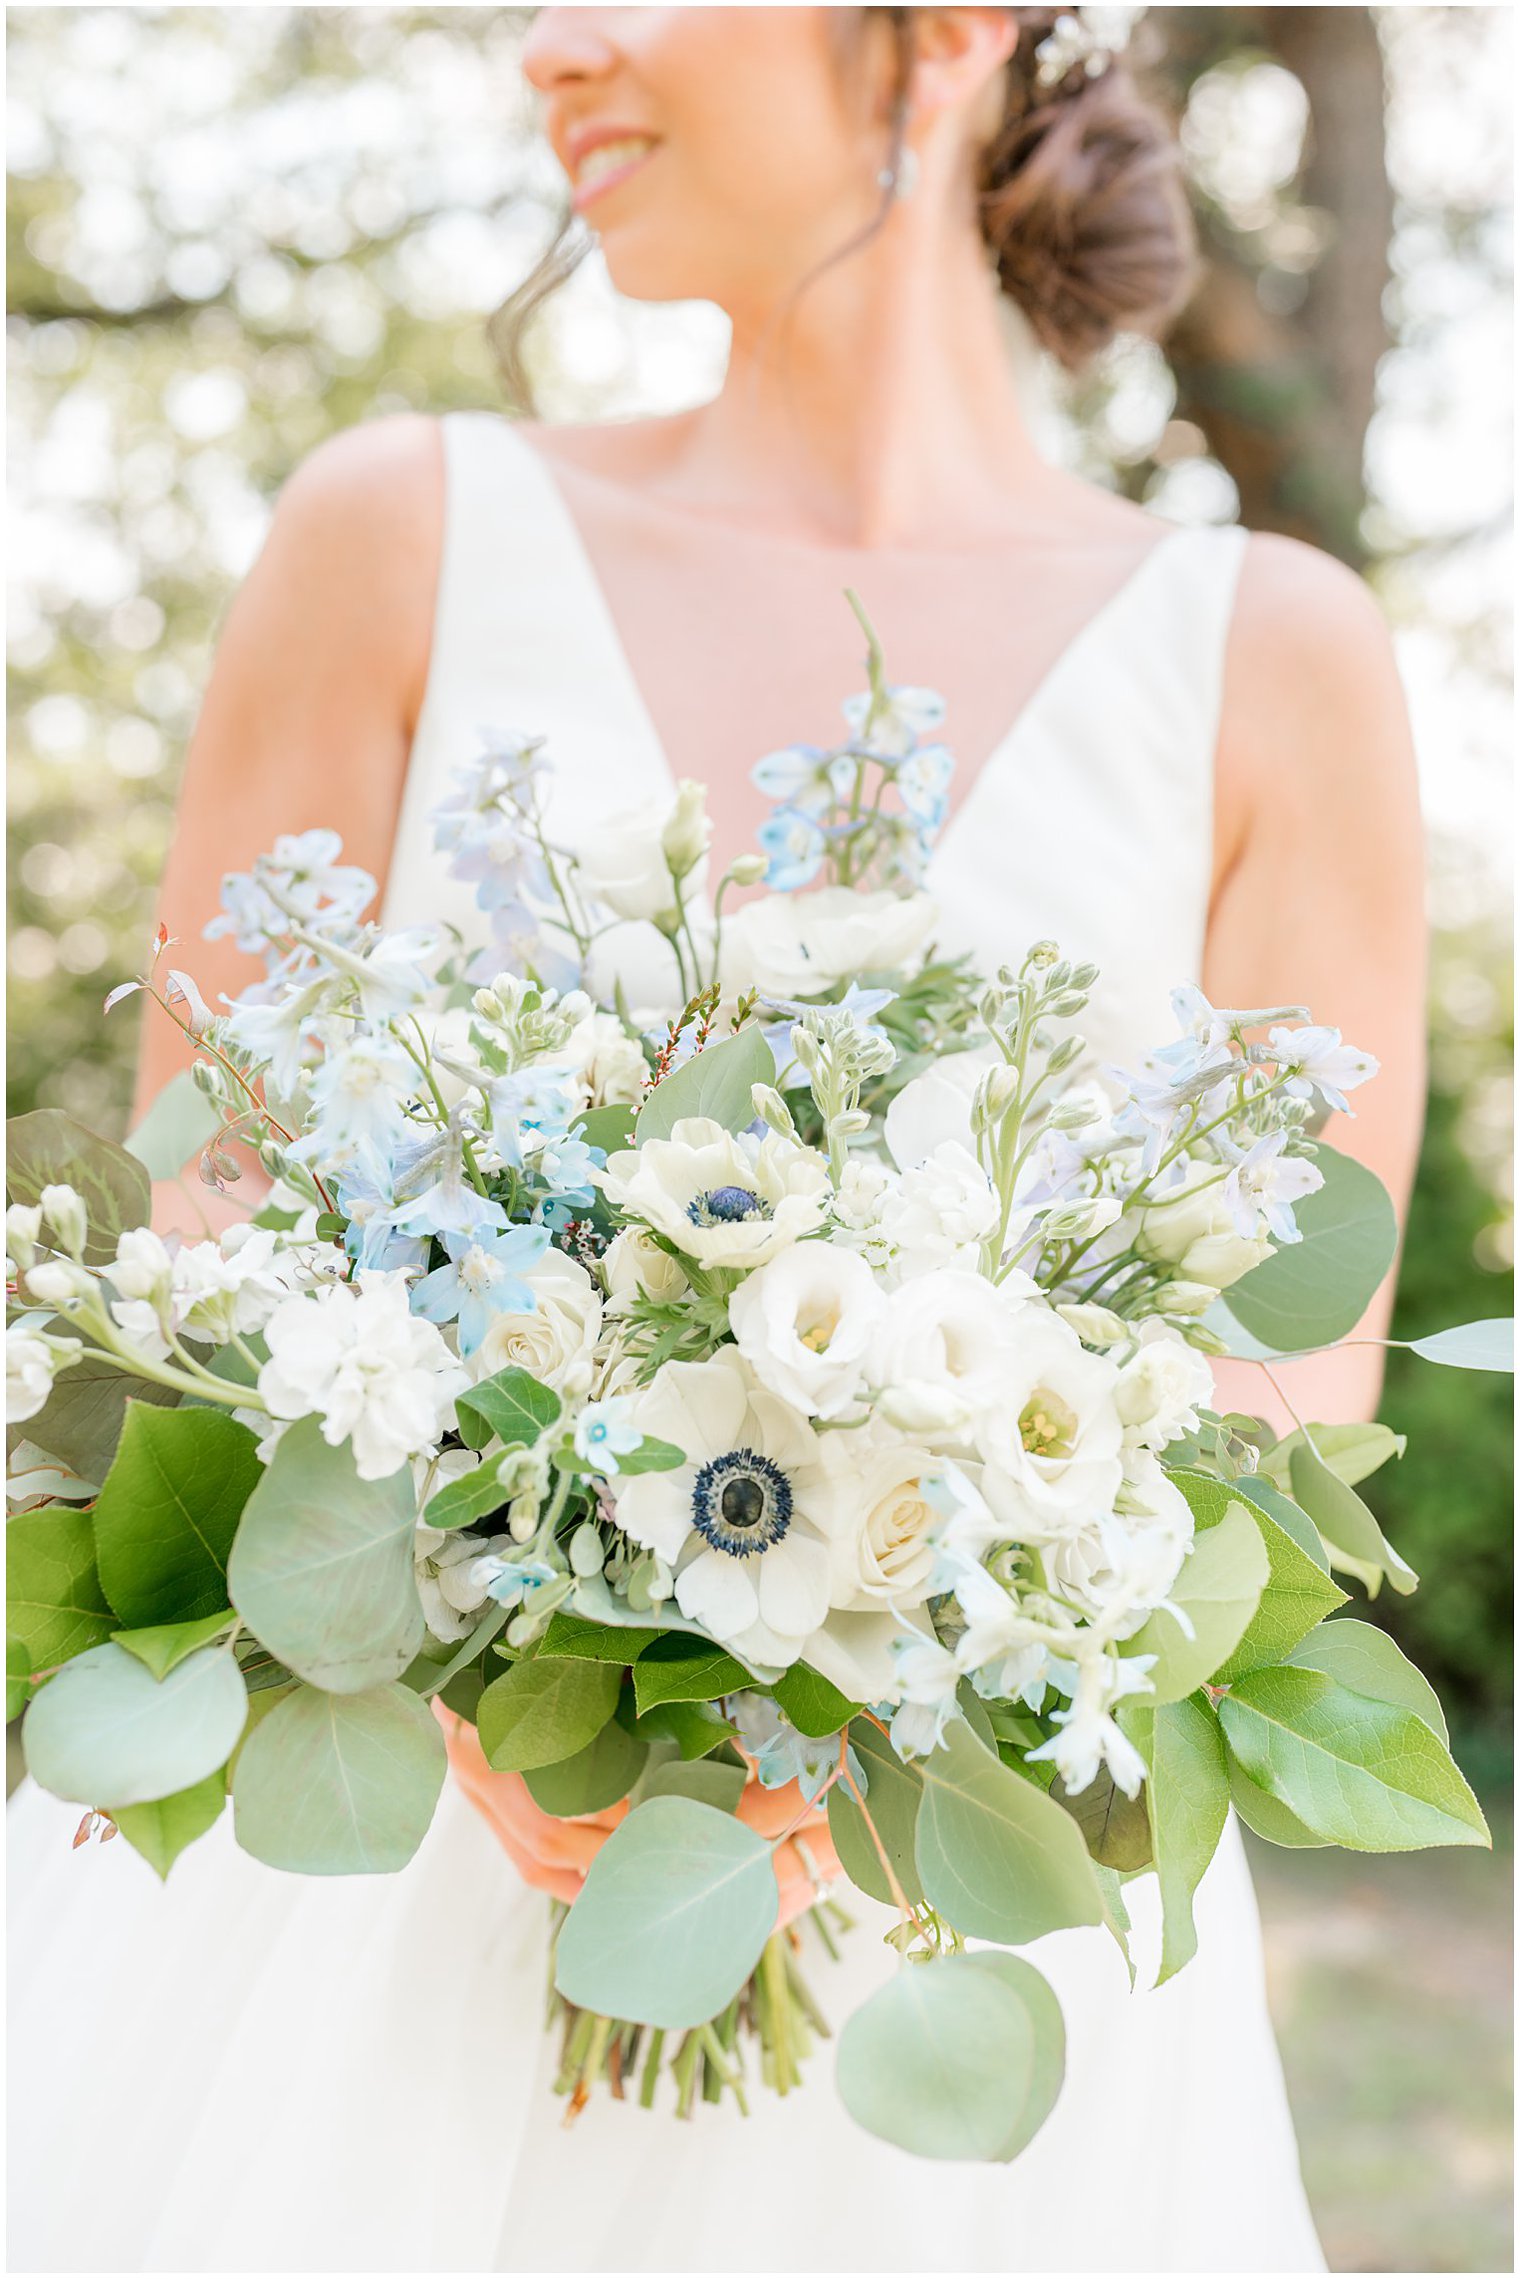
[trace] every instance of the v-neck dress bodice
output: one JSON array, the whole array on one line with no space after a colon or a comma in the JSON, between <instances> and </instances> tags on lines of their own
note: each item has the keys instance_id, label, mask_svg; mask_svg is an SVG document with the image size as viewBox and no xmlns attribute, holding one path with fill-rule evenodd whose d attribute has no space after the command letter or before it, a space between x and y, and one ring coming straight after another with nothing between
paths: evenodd
<instances>
[{"instance_id":1,"label":"v-neck dress bodice","mask_svg":"<svg viewBox=\"0 0 1520 2279\"><path fill-rule=\"evenodd\" d=\"M1052 663L991 755L970 775L958 768L950 819L933 854L927 882L940 907L939 944L995 966L1042 937L1101 967L1088 1038L1099 1057L1126 1059L1171 1034L1170 989L1200 975L1211 866L1213 768L1225 647L1245 533L1233 529L1167 530ZM472 937L481 927L471 896L433 851L430 815L486 727L545 737L553 765L548 812L552 835L567 845L611 814L673 790L672 771L570 508L548 463L507 421L491 413L459 413L444 419L447 508L428 685L413 747L384 909L395 924L443 915ZM641 929L624 929L630 1003L641 1003ZM905 680L920 678L909 656L893 662Z\"/></svg>"},{"instance_id":2,"label":"v-neck dress bodice","mask_svg":"<svg viewBox=\"0 0 1520 2279\"><path fill-rule=\"evenodd\" d=\"M69 1848L79 1813L25 1782L10 1806L11 2268L39 2271L510 2272L1287 2272L1321 2270L1266 2005L1259 1926L1244 1853L1232 1822L1196 1897L1197 1959L1158 1990L1159 1916L1152 1878L1127 1886L1138 1989L1105 1930L1066 1930L1028 1950L1057 1992L1067 2025L1066 2083L1048 2125L1012 2167L941 2166L913 2159L858 2129L836 2099L827 2045L786 2100L757 2092L750 2116L700 2104L692 2121L597 2097L567 2132L553 2085L558 2053L543 2028L548 1911L452 1783L420 1852L401 1875L323 1879L277 1875L235 1848L228 1816L178 1861L166 1886L125 1843ZM995 964L1044 934L1105 967L1098 1049L1124 1058L1167 1031L1167 990L1198 972L1208 885L1211 772L1223 647L1242 540L1233 532L1169 534L1061 658L962 799L933 861L946 939ZM572 521L543 462L499 419L465 414L447 420L447 531L429 686L413 753L384 912L396 925L444 917L475 932L474 903L434 857L427 816L488 725L546 735L556 764L551 826L571 844L592 820L669 788L669 769ZM851 1891L840 1961L809 1964L814 1992L837 2027L896 1967L881 1938L896 1917Z\"/></svg>"}]
</instances>

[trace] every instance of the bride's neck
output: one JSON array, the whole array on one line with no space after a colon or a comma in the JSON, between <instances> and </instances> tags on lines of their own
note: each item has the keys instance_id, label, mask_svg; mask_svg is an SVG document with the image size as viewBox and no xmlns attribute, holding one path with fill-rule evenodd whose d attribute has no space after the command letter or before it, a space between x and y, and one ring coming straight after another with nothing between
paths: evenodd
<instances>
[{"instance_id":1,"label":"bride's neck","mask_svg":"<svg viewBox=\"0 0 1520 2279\"><path fill-rule=\"evenodd\" d=\"M947 247L902 206L881 232L781 302L736 309L728 375L719 397L689 420L676 479L682 490L800 537L861 548L974 540L987 534L1040 464L1022 419L996 284L971 233Z\"/></svg>"}]
</instances>

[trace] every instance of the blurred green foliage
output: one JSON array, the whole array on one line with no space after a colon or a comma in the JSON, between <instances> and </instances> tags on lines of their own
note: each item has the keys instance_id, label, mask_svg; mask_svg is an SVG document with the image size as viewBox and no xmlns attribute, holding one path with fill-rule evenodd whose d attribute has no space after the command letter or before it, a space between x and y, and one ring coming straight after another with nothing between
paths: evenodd
<instances>
[{"instance_id":1,"label":"blurred green foliage","mask_svg":"<svg viewBox=\"0 0 1520 2279\"><path fill-rule=\"evenodd\" d=\"M11 604L10 1083L13 1110L55 1105L112 1134L124 1128L136 1042L134 1002L101 1019L104 992L142 963L185 745L227 600L258 547L273 496L292 467L327 435L362 418L499 401L483 323L550 234L554 173L528 127L516 66L521 10L86 7L11 11L9 267L14 544L22 572ZM1508 1308L1507 935L1485 850L1473 831L1437 877L1430 1120L1405 1258L1399 1327L1427 1329ZM1379 1608L1480 1734L1497 1730L1508 1691L1508 1386L1394 1358L1384 1413L1412 1444L1373 1489L1394 1540L1431 1580L1414 1599ZM708 312L635 311L615 304L591 267L570 286L535 344L535 376L553 417L673 406L706 393L722 351ZM1382 590L1437 681L1471 683L1468 742L1494 751L1503 572L1448 527L1432 547L1410 526L1408 481L1374 497L1368 517ZM1125 347L1077 392L1067 455L1180 518L1228 516L1235 490L1197 427L1173 416L1176 389L1158 351ZM1193 177L1241 238L1291 250L1295 101L1290 75L1243 49L1194 82L1183 127ZM1403 317L1385 395L1441 412L1431 357L1477 292L1430 214L1408 191L1395 259ZM1398 10L1403 45L1441 34L1440 21L1491 11ZM1437 81L1423 48L1395 87L1393 117ZM1405 468L1385 435L1381 463Z\"/></svg>"}]
</instances>

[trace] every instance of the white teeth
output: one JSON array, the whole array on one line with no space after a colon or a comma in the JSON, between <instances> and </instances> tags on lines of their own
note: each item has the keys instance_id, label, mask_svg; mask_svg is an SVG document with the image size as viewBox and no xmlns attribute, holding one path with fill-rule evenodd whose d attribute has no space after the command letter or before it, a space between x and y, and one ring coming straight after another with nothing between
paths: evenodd
<instances>
[{"instance_id":1,"label":"white teeth","mask_svg":"<svg viewBox=\"0 0 1520 2279\"><path fill-rule=\"evenodd\" d=\"M653 147L652 137L632 136L599 145L585 154L576 167L576 183L583 187L601 180L633 160L643 156Z\"/></svg>"}]
</instances>

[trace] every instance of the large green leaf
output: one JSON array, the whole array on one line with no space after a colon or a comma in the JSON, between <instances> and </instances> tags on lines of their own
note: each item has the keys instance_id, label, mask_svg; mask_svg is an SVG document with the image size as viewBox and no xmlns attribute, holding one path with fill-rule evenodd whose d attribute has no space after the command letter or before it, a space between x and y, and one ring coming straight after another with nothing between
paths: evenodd
<instances>
[{"instance_id":1,"label":"large green leaf","mask_svg":"<svg viewBox=\"0 0 1520 2279\"><path fill-rule=\"evenodd\" d=\"M734 1811L746 1785L746 1774L742 1767L708 1760L688 1762L677 1759L656 1765L652 1761L641 1778L639 1786L640 1800L658 1795L681 1795L723 1811Z\"/></svg>"},{"instance_id":2,"label":"large green leaf","mask_svg":"<svg viewBox=\"0 0 1520 2279\"><path fill-rule=\"evenodd\" d=\"M1407 1710L1425 1722L1447 1746L1449 1738L1445 1717L1435 1691L1384 1630L1362 1621L1342 1618L1323 1625L1284 1658L1295 1665L1320 1670L1350 1691Z\"/></svg>"},{"instance_id":3,"label":"large green leaf","mask_svg":"<svg viewBox=\"0 0 1520 2279\"><path fill-rule=\"evenodd\" d=\"M1271 1515L1252 1499L1243 1498L1262 1536L1269 1564L1268 1578L1256 1608L1233 1653L1212 1674L1216 1683L1227 1684L1250 1669L1280 1661L1327 1616L1346 1603L1347 1596Z\"/></svg>"},{"instance_id":4,"label":"large green leaf","mask_svg":"<svg viewBox=\"0 0 1520 2279\"><path fill-rule=\"evenodd\" d=\"M314 1417L289 1426L246 1506L227 1571L232 1602L256 1636L283 1664L313 1685L344 1693L366 1692L402 1675L422 1643L426 1627L414 1577L415 1498L405 1469L381 1481L361 1481L348 1446L329 1448Z\"/></svg>"},{"instance_id":5,"label":"large green leaf","mask_svg":"<svg viewBox=\"0 0 1520 2279\"><path fill-rule=\"evenodd\" d=\"M756 1119L752 1096L754 1084L775 1082L775 1059L761 1029L753 1026L689 1058L653 1088L638 1113L635 1126L637 1145L669 1138L678 1120L708 1117L733 1134L743 1131Z\"/></svg>"},{"instance_id":6,"label":"large green leaf","mask_svg":"<svg viewBox=\"0 0 1520 2279\"><path fill-rule=\"evenodd\" d=\"M1330 1842L1358 1851L1395 1851L1450 1844L1488 1844L1488 1835L1479 1806L1437 1735L1413 1712L1357 1695L1318 1670L1288 1665L1250 1673L1223 1697L1218 1710L1229 1749L1249 1778L1288 1807L1298 1820Z\"/></svg>"},{"instance_id":7,"label":"large green leaf","mask_svg":"<svg viewBox=\"0 0 1520 2279\"><path fill-rule=\"evenodd\" d=\"M425 1836L444 1780L447 1760L441 1729L429 1709L409 1690L395 1683L364 1692L331 1694L303 1686L277 1704L251 1734L239 1756L234 1790L235 1832L239 1845L270 1866L298 1873L325 1875L394 1872L407 1864Z\"/></svg>"},{"instance_id":8,"label":"large green leaf","mask_svg":"<svg viewBox=\"0 0 1520 2279\"><path fill-rule=\"evenodd\" d=\"M41 1786L70 1801L101 1806L123 1806L156 1801L198 1783L224 1764L240 1736L247 1713L247 1690L232 1653L224 1649L202 1649L178 1664L161 1682L139 1660L113 1643L96 1646L69 1664L37 1693L22 1728L28 1770Z\"/></svg>"},{"instance_id":9,"label":"large green leaf","mask_svg":"<svg viewBox=\"0 0 1520 2279\"><path fill-rule=\"evenodd\" d=\"M223 1412L208 1408L157 1409L134 1402L129 1408L118 1452L95 1505L97 1556L101 1582L124 1627L134 1629L193 1621L227 1605L227 1562L243 1508L263 1476L253 1433Z\"/></svg>"},{"instance_id":10,"label":"large green leaf","mask_svg":"<svg viewBox=\"0 0 1520 2279\"><path fill-rule=\"evenodd\" d=\"M207 1145L221 1128L222 1116L195 1084L191 1071L185 1068L171 1078L155 1097L142 1120L126 1139L125 1149L143 1165L151 1181L173 1180Z\"/></svg>"},{"instance_id":11,"label":"large green leaf","mask_svg":"<svg viewBox=\"0 0 1520 2279\"><path fill-rule=\"evenodd\" d=\"M667 1634L660 1628L620 1626L588 1621L562 1610L555 1611L538 1649L538 1658L570 1658L600 1660L630 1666L648 1646Z\"/></svg>"},{"instance_id":12,"label":"large green leaf","mask_svg":"<svg viewBox=\"0 0 1520 2279\"><path fill-rule=\"evenodd\" d=\"M1302 1240L1282 1247L1226 1290L1224 1303L1231 1314L1260 1343L1286 1353L1334 1343L1354 1330L1391 1265L1397 1244L1397 1223L1389 1196L1377 1177L1363 1165L1320 1142L1314 1158L1325 1185L1293 1207Z\"/></svg>"},{"instance_id":13,"label":"large green leaf","mask_svg":"<svg viewBox=\"0 0 1520 2279\"><path fill-rule=\"evenodd\" d=\"M643 1714L637 1716L634 1705L626 1695L619 1705L619 1714L642 1741L674 1741L683 1760L699 1761L736 1736L736 1727L707 1702L659 1701Z\"/></svg>"},{"instance_id":14,"label":"large green leaf","mask_svg":"<svg viewBox=\"0 0 1520 2279\"><path fill-rule=\"evenodd\" d=\"M1028 2144L1054 2106L1064 2074L1064 2025L1054 1991L1033 1967L1016 1956L979 1952L901 1968L847 2021L840 2039L835 2073L842 2102L855 2120L874 2135L922 2158L1009 2162Z\"/></svg>"},{"instance_id":15,"label":"large green leaf","mask_svg":"<svg viewBox=\"0 0 1520 2279\"><path fill-rule=\"evenodd\" d=\"M520 1367L508 1366L460 1395L456 1404L459 1431L468 1446L479 1450L493 1437L505 1448L533 1445L558 1422L563 1409L559 1395Z\"/></svg>"},{"instance_id":16,"label":"large green leaf","mask_svg":"<svg viewBox=\"0 0 1520 2279\"><path fill-rule=\"evenodd\" d=\"M1328 1575L1330 1568L1329 1556L1314 1524L1289 1495L1258 1475L1236 1479L1231 1485L1231 1493L1236 1499L1248 1502L1266 1514L1299 1548L1323 1574Z\"/></svg>"},{"instance_id":17,"label":"large green leaf","mask_svg":"<svg viewBox=\"0 0 1520 2279\"><path fill-rule=\"evenodd\" d=\"M608 1721L585 1747L561 1761L526 1771L523 1778L534 1801L543 1811L557 1817L570 1817L603 1811L629 1794L640 1774L648 1754L647 1743L632 1735L614 1718Z\"/></svg>"},{"instance_id":18,"label":"large green leaf","mask_svg":"<svg viewBox=\"0 0 1520 2279\"><path fill-rule=\"evenodd\" d=\"M1496 1317L1463 1324L1408 1341L1408 1349L1431 1361L1456 1368L1512 1374L1514 1370L1514 1321L1507 1317Z\"/></svg>"},{"instance_id":19,"label":"large green leaf","mask_svg":"<svg viewBox=\"0 0 1520 2279\"><path fill-rule=\"evenodd\" d=\"M226 1776L220 1767L203 1780L168 1797L151 1802L109 1809L121 1835L145 1858L162 1880L166 1879L175 1860L192 1843L209 1830L220 1817L226 1800Z\"/></svg>"},{"instance_id":20,"label":"large green leaf","mask_svg":"<svg viewBox=\"0 0 1520 2279\"><path fill-rule=\"evenodd\" d=\"M963 1724L951 1723L942 1744L920 1763L924 1792L917 1823L916 1854L922 1886L929 1903L965 1935L1019 1944L1064 1927L1102 1922L1102 1905L1085 1844L1073 1820L1043 1792L1002 1765Z\"/></svg>"},{"instance_id":21,"label":"large green leaf","mask_svg":"<svg viewBox=\"0 0 1520 2279\"><path fill-rule=\"evenodd\" d=\"M870 1721L861 1717L851 1727L850 1744L866 1775L865 1807L907 1900L915 1906L924 1902L916 1855L917 1822L924 1787L919 1769L896 1756L887 1737ZM827 1805L831 1835L841 1862L852 1883L869 1895L890 1905L895 1899L865 1817L844 1780L829 1790Z\"/></svg>"},{"instance_id":22,"label":"large green leaf","mask_svg":"<svg viewBox=\"0 0 1520 2279\"><path fill-rule=\"evenodd\" d=\"M1198 1949L1192 1912L1193 1895L1216 1850L1227 1819L1229 1796L1224 1747L1218 1723L1202 1695L1154 1708L1138 1702L1125 1706L1121 1722L1147 1763L1145 1793L1151 1826L1154 1860L1163 1913L1163 1936L1158 1985L1184 1966Z\"/></svg>"},{"instance_id":23,"label":"large green leaf","mask_svg":"<svg viewBox=\"0 0 1520 2279\"><path fill-rule=\"evenodd\" d=\"M1257 1786L1227 1750L1226 1757L1230 1797L1239 1819L1256 1835L1281 1847L1294 1848L1325 1848L1327 1840L1308 1828L1278 1799Z\"/></svg>"},{"instance_id":24,"label":"large green leaf","mask_svg":"<svg viewBox=\"0 0 1520 2279\"><path fill-rule=\"evenodd\" d=\"M641 1713L660 1702L709 1700L751 1687L753 1681L747 1669L722 1649L684 1634L668 1634L642 1651L632 1670L637 1707Z\"/></svg>"},{"instance_id":25,"label":"large green leaf","mask_svg":"<svg viewBox=\"0 0 1520 2279\"><path fill-rule=\"evenodd\" d=\"M113 1641L138 1657L156 1678L161 1679L192 1652L210 1643L231 1628L236 1618L230 1608L224 1607L213 1613L192 1621L112 1632Z\"/></svg>"},{"instance_id":26,"label":"large green leaf","mask_svg":"<svg viewBox=\"0 0 1520 2279\"><path fill-rule=\"evenodd\" d=\"M500 1471L509 1454L507 1449L485 1459L469 1473L445 1483L428 1501L421 1515L428 1525L442 1531L469 1526L499 1510L508 1499L500 1483Z\"/></svg>"},{"instance_id":27,"label":"large green leaf","mask_svg":"<svg viewBox=\"0 0 1520 2279\"><path fill-rule=\"evenodd\" d=\"M89 1347L55 1379L46 1407L25 1426L27 1438L86 1480L103 1481L120 1441L128 1408L146 1404L161 1408L175 1408L181 1397L176 1389L132 1378Z\"/></svg>"},{"instance_id":28,"label":"large green leaf","mask_svg":"<svg viewBox=\"0 0 1520 2279\"><path fill-rule=\"evenodd\" d=\"M52 1669L105 1640L118 1625L98 1580L91 1514L56 1506L14 1516L6 1526L7 1630L25 1645L35 1669Z\"/></svg>"},{"instance_id":29,"label":"large green leaf","mask_svg":"<svg viewBox=\"0 0 1520 2279\"><path fill-rule=\"evenodd\" d=\"M85 1205L88 1231L83 1257L89 1265L102 1266L114 1258L120 1232L146 1224L152 1211L149 1176L140 1162L113 1143L98 1137L63 1112L46 1108L12 1120L7 1127L7 1184L14 1201L35 1206L45 1186L62 1183L76 1189Z\"/></svg>"},{"instance_id":30,"label":"large green leaf","mask_svg":"<svg viewBox=\"0 0 1520 2279\"><path fill-rule=\"evenodd\" d=\"M731 1814L680 1796L654 1796L631 1811L592 1861L584 1888L559 1933L555 1981L564 1999L592 2012L668 2029L694 2027L718 2015L744 1986L776 1923L780 1896L769 1845Z\"/></svg>"},{"instance_id":31,"label":"large green leaf","mask_svg":"<svg viewBox=\"0 0 1520 2279\"><path fill-rule=\"evenodd\" d=\"M1101 1766L1096 1777L1081 1791L1069 1792L1058 1774L1046 1792L1072 1819L1081 1832L1091 1860L1119 1873L1134 1873L1150 1865L1152 1856L1151 1834L1144 1795L1129 1796L1115 1783L1107 1766Z\"/></svg>"},{"instance_id":32,"label":"large green leaf","mask_svg":"<svg viewBox=\"0 0 1520 2279\"><path fill-rule=\"evenodd\" d=\"M1416 1589L1418 1577L1388 1542L1371 1511L1355 1491L1321 1460L1314 1447L1306 1442L1293 1450L1290 1465L1295 1499L1310 1516L1330 1552L1332 1563L1361 1580L1372 1597L1385 1576L1394 1590L1404 1596Z\"/></svg>"},{"instance_id":33,"label":"large green leaf","mask_svg":"<svg viewBox=\"0 0 1520 2279\"><path fill-rule=\"evenodd\" d=\"M1284 1493L1291 1492L1291 1459L1295 1450L1310 1443L1323 1461L1345 1484L1355 1487L1389 1461L1402 1457L1406 1444L1405 1437L1378 1421L1346 1424L1313 1424L1308 1431L1295 1429L1261 1455L1260 1472ZM1249 1489L1259 1483L1254 1479L1241 1483Z\"/></svg>"},{"instance_id":34,"label":"large green leaf","mask_svg":"<svg viewBox=\"0 0 1520 2279\"><path fill-rule=\"evenodd\" d=\"M7 1725L23 1713L32 1692L32 1658L24 1642L14 1635L6 1634L6 1673L5 1716Z\"/></svg>"},{"instance_id":35,"label":"large green leaf","mask_svg":"<svg viewBox=\"0 0 1520 2279\"><path fill-rule=\"evenodd\" d=\"M1223 1518L1198 1534L1171 1593L1172 1604L1183 1611L1192 1629L1190 1637L1170 1608L1159 1608L1127 1643L1126 1652L1157 1656L1149 1675L1157 1701L1182 1700L1218 1670L1236 1649L1257 1609L1269 1572L1268 1553L1253 1510L1235 1498L1228 1502Z\"/></svg>"},{"instance_id":36,"label":"large green leaf","mask_svg":"<svg viewBox=\"0 0 1520 2279\"><path fill-rule=\"evenodd\" d=\"M497 1771L526 1771L557 1764L585 1748L610 1720L617 1705L621 1681L619 1670L603 1662L536 1657L513 1665L482 1692L477 1711L477 1731L488 1761Z\"/></svg>"}]
</instances>

